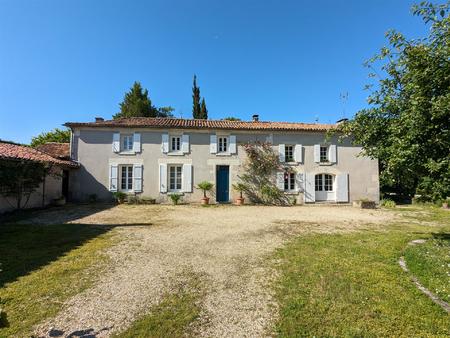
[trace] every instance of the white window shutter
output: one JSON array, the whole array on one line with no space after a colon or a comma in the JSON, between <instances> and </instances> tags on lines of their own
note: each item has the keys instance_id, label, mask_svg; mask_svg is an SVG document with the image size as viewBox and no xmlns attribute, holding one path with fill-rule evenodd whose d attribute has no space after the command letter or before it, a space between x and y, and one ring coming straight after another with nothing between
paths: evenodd
<instances>
[{"instance_id":1,"label":"white window shutter","mask_svg":"<svg viewBox=\"0 0 450 338\"><path fill-rule=\"evenodd\" d=\"M304 174L302 173L296 173L296 191L299 192L303 192L304 190Z\"/></svg>"},{"instance_id":2,"label":"white window shutter","mask_svg":"<svg viewBox=\"0 0 450 338\"><path fill-rule=\"evenodd\" d=\"M134 133L133 138L133 151L136 153L140 153L141 151L141 134L139 133Z\"/></svg>"},{"instance_id":3,"label":"white window shutter","mask_svg":"<svg viewBox=\"0 0 450 338\"><path fill-rule=\"evenodd\" d=\"M278 189L284 191L284 177L285 173L283 172L277 172L277 179L276 184L278 188Z\"/></svg>"},{"instance_id":4,"label":"white window shutter","mask_svg":"<svg viewBox=\"0 0 450 338\"><path fill-rule=\"evenodd\" d=\"M142 164L136 164L134 165L133 166L133 181L134 179L133 186L133 191L136 192L142 192L142 178L143 168Z\"/></svg>"},{"instance_id":5,"label":"white window shutter","mask_svg":"<svg viewBox=\"0 0 450 338\"><path fill-rule=\"evenodd\" d=\"M306 173L305 176L305 185L304 198L306 203L316 202L315 201L315 175L311 173Z\"/></svg>"},{"instance_id":6,"label":"white window shutter","mask_svg":"<svg viewBox=\"0 0 450 338\"><path fill-rule=\"evenodd\" d=\"M167 191L167 164L159 164L159 187L160 187L159 191L162 193L166 193Z\"/></svg>"},{"instance_id":7,"label":"white window shutter","mask_svg":"<svg viewBox=\"0 0 450 338\"><path fill-rule=\"evenodd\" d=\"M118 190L118 165L112 164L111 166L110 164L109 176L110 180L109 181L109 190L113 192L119 191Z\"/></svg>"},{"instance_id":8,"label":"white window shutter","mask_svg":"<svg viewBox=\"0 0 450 338\"><path fill-rule=\"evenodd\" d=\"M279 144L279 161L281 162L285 162L285 144Z\"/></svg>"},{"instance_id":9,"label":"white window shutter","mask_svg":"<svg viewBox=\"0 0 450 338\"><path fill-rule=\"evenodd\" d=\"M304 162L303 161L303 149L301 144L297 144L296 146L295 144L294 155L294 161L300 163Z\"/></svg>"},{"instance_id":10,"label":"white window shutter","mask_svg":"<svg viewBox=\"0 0 450 338\"><path fill-rule=\"evenodd\" d=\"M169 151L169 135L167 134L162 134L162 143L161 145L162 153L168 153Z\"/></svg>"},{"instance_id":11,"label":"white window shutter","mask_svg":"<svg viewBox=\"0 0 450 338\"><path fill-rule=\"evenodd\" d=\"M235 154L237 153L236 136L234 135L230 135L229 138L229 150L230 154Z\"/></svg>"},{"instance_id":12,"label":"white window shutter","mask_svg":"<svg viewBox=\"0 0 450 338\"><path fill-rule=\"evenodd\" d=\"M334 163L336 163L337 153L337 149L336 145L330 145L328 151L329 151L328 158L329 162Z\"/></svg>"},{"instance_id":13,"label":"white window shutter","mask_svg":"<svg viewBox=\"0 0 450 338\"><path fill-rule=\"evenodd\" d=\"M192 165L190 164L183 164L182 171L182 187L183 192L192 192Z\"/></svg>"},{"instance_id":14,"label":"white window shutter","mask_svg":"<svg viewBox=\"0 0 450 338\"><path fill-rule=\"evenodd\" d=\"M314 144L314 162L319 163L320 163L320 144L316 144L315 146Z\"/></svg>"},{"instance_id":15,"label":"white window shutter","mask_svg":"<svg viewBox=\"0 0 450 338\"><path fill-rule=\"evenodd\" d=\"M336 187L336 202L347 202L349 201L349 197L348 180L348 173L342 173L338 175L337 174L335 183Z\"/></svg>"},{"instance_id":16,"label":"white window shutter","mask_svg":"<svg viewBox=\"0 0 450 338\"><path fill-rule=\"evenodd\" d=\"M190 144L189 143L189 134L183 134L182 137L182 142L181 149L184 154L189 153Z\"/></svg>"},{"instance_id":17,"label":"white window shutter","mask_svg":"<svg viewBox=\"0 0 450 338\"><path fill-rule=\"evenodd\" d=\"M120 133L114 133L113 136L112 147L112 151L115 153L119 153L120 151Z\"/></svg>"},{"instance_id":18,"label":"white window shutter","mask_svg":"<svg viewBox=\"0 0 450 338\"><path fill-rule=\"evenodd\" d=\"M217 135L210 135L210 153L213 154L217 153Z\"/></svg>"}]
</instances>

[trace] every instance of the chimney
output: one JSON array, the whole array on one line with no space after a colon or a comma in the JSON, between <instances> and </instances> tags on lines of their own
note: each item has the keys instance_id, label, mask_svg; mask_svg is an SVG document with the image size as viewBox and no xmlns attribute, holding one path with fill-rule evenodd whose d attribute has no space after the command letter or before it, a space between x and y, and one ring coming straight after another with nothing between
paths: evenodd
<instances>
[{"instance_id":1,"label":"chimney","mask_svg":"<svg viewBox=\"0 0 450 338\"><path fill-rule=\"evenodd\" d=\"M258 114L254 114L252 117L253 122L258 122L259 120L259 115Z\"/></svg>"},{"instance_id":2,"label":"chimney","mask_svg":"<svg viewBox=\"0 0 450 338\"><path fill-rule=\"evenodd\" d=\"M104 118L100 117L95 117L95 122L103 122L104 120Z\"/></svg>"}]
</instances>

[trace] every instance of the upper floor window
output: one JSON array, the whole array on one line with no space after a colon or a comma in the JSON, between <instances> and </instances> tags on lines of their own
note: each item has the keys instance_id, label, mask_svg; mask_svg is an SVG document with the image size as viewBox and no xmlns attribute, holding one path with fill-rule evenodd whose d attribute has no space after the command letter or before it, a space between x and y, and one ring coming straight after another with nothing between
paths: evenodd
<instances>
[{"instance_id":1,"label":"upper floor window","mask_svg":"<svg viewBox=\"0 0 450 338\"><path fill-rule=\"evenodd\" d=\"M320 146L320 162L327 162L329 161L328 156L328 147L326 146Z\"/></svg>"},{"instance_id":2,"label":"upper floor window","mask_svg":"<svg viewBox=\"0 0 450 338\"><path fill-rule=\"evenodd\" d=\"M169 184L168 184L170 192L174 192L181 191L182 187L182 165L170 165L169 168Z\"/></svg>"},{"instance_id":3,"label":"upper floor window","mask_svg":"<svg viewBox=\"0 0 450 338\"><path fill-rule=\"evenodd\" d=\"M228 137L224 136L219 136L218 139L218 151L219 153L223 153L228 151Z\"/></svg>"},{"instance_id":4,"label":"upper floor window","mask_svg":"<svg viewBox=\"0 0 450 338\"><path fill-rule=\"evenodd\" d=\"M179 152L181 149L181 136L171 136L170 139L170 151L173 152Z\"/></svg>"},{"instance_id":5,"label":"upper floor window","mask_svg":"<svg viewBox=\"0 0 450 338\"><path fill-rule=\"evenodd\" d=\"M122 148L121 151L132 151L133 149L133 135L131 134L124 134L126 135L121 135L122 139L121 146L122 144Z\"/></svg>"},{"instance_id":6,"label":"upper floor window","mask_svg":"<svg viewBox=\"0 0 450 338\"><path fill-rule=\"evenodd\" d=\"M285 172L284 177L284 190L287 191L291 191L295 190L295 173L293 172Z\"/></svg>"},{"instance_id":7,"label":"upper floor window","mask_svg":"<svg viewBox=\"0 0 450 338\"><path fill-rule=\"evenodd\" d=\"M133 189L132 185L133 183L133 166L131 165L125 165L127 166L122 166L120 167L121 173L121 184L120 186L122 191L129 191Z\"/></svg>"},{"instance_id":8,"label":"upper floor window","mask_svg":"<svg viewBox=\"0 0 450 338\"><path fill-rule=\"evenodd\" d=\"M294 145L285 145L285 162L294 162Z\"/></svg>"}]
</instances>

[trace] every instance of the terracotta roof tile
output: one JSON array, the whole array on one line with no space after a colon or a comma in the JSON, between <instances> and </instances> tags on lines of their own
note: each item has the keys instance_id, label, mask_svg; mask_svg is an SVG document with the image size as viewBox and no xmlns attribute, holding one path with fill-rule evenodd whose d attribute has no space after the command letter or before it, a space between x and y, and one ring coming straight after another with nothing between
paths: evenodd
<instances>
[{"instance_id":1,"label":"terracotta roof tile","mask_svg":"<svg viewBox=\"0 0 450 338\"><path fill-rule=\"evenodd\" d=\"M336 125L330 124L296 123L290 122L276 122L254 121L239 121L217 120L184 119L170 118L137 118L121 118L121 119L82 123L78 122L68 122L64 126L73 127L110 127L114 128L121 127L132 127L136 128L140 127L157 128L170 128L193 129L213 129L244 130L267 131L326 131L331 129Z\"/></svg>"},{"instance_id":2,"label":"terracotta roof tile","mask_svg":"<svg viewBox=\"0 0 450 338\"><path fill-rule=\"evenodd\" d=\"M70 145L69 143L47 142L47 143L37 146L36 149L49 155L55 158L64 159L70 159Z\"/></svg>"},{"instance_id":3,"label":"terracotta roof tile","mask_svg":"<svg viewBox=\"0 0 450 338\"><path fill-rule=\"evenodd\" d=\"M33 148L26 146L19 145L11 143L5 142L0 141L0 159L15 160L20 160L40 162L44 162L67 167L78 168L79 164L73 161L67 160L63 160L55 158L45 153Z\"/></svg>"}]
</instances>

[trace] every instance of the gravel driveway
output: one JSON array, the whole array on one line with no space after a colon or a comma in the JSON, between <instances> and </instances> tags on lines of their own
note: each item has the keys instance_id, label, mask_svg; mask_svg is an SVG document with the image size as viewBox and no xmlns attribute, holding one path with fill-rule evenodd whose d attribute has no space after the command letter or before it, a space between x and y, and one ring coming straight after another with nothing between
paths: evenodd
<instances>
[{"instance_id":1,"label":"gravel driveway","mask_svg":"<svg viewBox=\"0 0 450 338\"><path fill-rule=\"evenodd\" d=\"M122 240L106 253L112 258L108 269L102 272L95 286L70 299L56 317L36 327L36 335L49 336L50 330L63 332L62 336L67 336L76 331L92 332L97 337L106 337L125 328L134 320L159 301L165 292L169 292L186 277L186 273L201 276L205 290L201 317L193 328L195 335L202 337L258 337L271 335L271 325L276 315L276 306L273 302L270 290L267 285L274 274L267 261L268 255L292 236L312 232L345 232L384 223L392 218L392 214L378 210L363 210L341 206L300 206L296 207L226 206L204 208L199 206L119 206L90 215L81 207L71 207L71 222L94 224L119 224L114 230ZM40 214L34 221L45 223L57 223L67 218L68 212L57 210Z\"/></svg>"}]
</instances>

